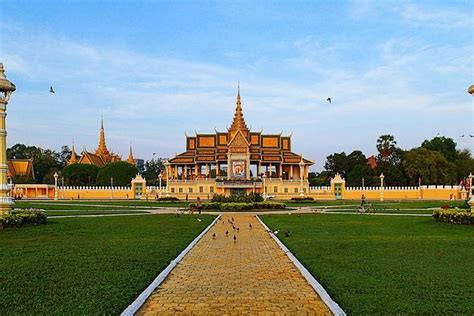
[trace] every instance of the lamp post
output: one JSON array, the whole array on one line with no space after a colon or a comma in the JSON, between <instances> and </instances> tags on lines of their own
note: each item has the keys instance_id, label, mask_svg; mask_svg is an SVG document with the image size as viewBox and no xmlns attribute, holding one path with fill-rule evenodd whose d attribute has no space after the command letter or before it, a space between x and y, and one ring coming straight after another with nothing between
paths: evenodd
<instances>
[{"instance_id":1,"label":"lamp post","mask_svg":"<svg viewBox=\"0 0 474 316\"><path fill-rule=\"evenodd\" d=\"M265 172L262 176L263 180L263 197L265 201L267 196L266 193L266 175Z\"/></svg>"},{"instance_id":2,"label":"lamp post","mask_svg":"<svg viewBox=\"0 0 474 316\"><path fill-rule=\"evenodd\" d=\"M159 197L161 197L162 189L162 177L161 172L158 177L159 179Z\"/></svg>"},{"instance_id":3,"label":"lamp post","mask_svg":"<svg viewBox=\"0 0 474 316\"><path fill-rule=\"evenodd\" d=\"M303 185L304 171L304 169L305 165L302 157L301 155L301 159L299 163L300 173L300 192L299 196L302 197L304 197Z\"/></svg>"},{"instance_id":4,"label":"lamp post","mask_svg":"<svg viewBox=\"0 0 474 316\"><path fill-rule=\"evenodd\" d=\"M57 188L58 182L58 177L59 177L57 172L55 172L53 176L54 178L55 183L54 194L54 200L57 201L58 199L58 186Z\"/></svg>"},{"instance_id":5,"label":"lamp post","mask_svg":"<svg viewBox=\"0 0 474 316\"><path fill-rule=\"evenodd\" d=\"M382 172L380 176L381 184L380 200L380 201L384 201L384 195L383 197L384 193L383 195L384 191L383 193L384 187L384 176Z\"/></svg>"},{"instance_id":6,"label":"lamp post","mask_svg":"<svg viewBox=\"0 0 474 316\"><path fill-rule=\"evenodd\" d=\"M468 203L470 206L471 212L474 212L474 200L472 194L472 189L473 191L472 184L472 174L470 174L471 178L470 182L470 186L471 184L469 192L470 198L468 202ZM474 85L471 85L467 90L470 95L474 96Z\"/></svg>"},{"instance_id":7,"label":"lamp post","mask_svg":"<svg viewBox=\"0 0 474 316\"><path fill-rule=\"evenodd\" d=\"M6 128L6 108L11 95L16 89L15 85L8 80L6 78L4 71L3 63L0 63L0 214L9 214L14 203L10 195L10 188L8 185L7 178L8 166L6 148L6 137L7 133Z\"/></svg>"},{"instance_id":8,"label":"lamp post","mask_svg":"<svg viewBox=\"0 0 474 316\"><path fill-rule=\"evenodd\" d=\"M169 170L170 172L169 168L170 164L168 160L167 160L164 165L165 165L166 171L166 177L167 175L166 182L166 197L169 197L169 189L170 175Z\"/></svg>"}]
</instances>

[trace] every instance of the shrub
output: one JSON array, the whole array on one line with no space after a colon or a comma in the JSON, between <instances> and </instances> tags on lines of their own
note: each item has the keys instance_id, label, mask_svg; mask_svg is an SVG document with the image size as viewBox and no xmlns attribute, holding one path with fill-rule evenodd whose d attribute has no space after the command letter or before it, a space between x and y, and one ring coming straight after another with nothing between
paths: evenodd
<instances>
[{"instance_id":1,"label":"shrub","mask_svg":"<svg viewBox=\"0 0 474 316\"><path fill-rule=\"evenodd\" d=\"M450 223L455 224L470 225L474 225L474 213L470 212L454 210L448 210L442 209L440 210L435 210L432 215L435 220L442 222Z\"/></svg>"},{"instance_id":2,"label":"shrub","mask_svg":"<svg viewBox=\"0 0 474 316\"><path fill-rule=\"evenodd\" d=\"M211 202L233 203L246 203L259 202L263 202L264 200L261 194L253 192L249 194L235 195L226 196L222 194L214 194L211 200Z\"/></svg>"},{"instance_id":3,"label":"shrub","mask_svg":"<svg viewBox=\"0 0 474 316\"><path fill-rule=\"evenodd\" d=\"M310 201L314 201L314 198L310 197L293 197L292 196L291 201L301 202Z\"/></svg>"},{"instance_id":4,"label":"shrub","mask_svg":"<svg viewBox=\"0 0 474 316\"><path fill-rule=\"evenodd\" d=\"M283 209L287 206L283 203L271 202L255 202L249 203L241 202L235 203L237 202L210 202L202 204L202 209L207 210L215 210L238 211L248 210L265 209ZM196 205L192 202L189 207L193 207Z\"/></svg>"},{"instance_id":5,"label":"shrub","mask_svg":"<svg viewBox=\"0 0 474 316\"><path fill-rule=\"evenodd\" d=\"M156 201L161 202L174 202L179 201L179 198L175 197L171 197L172 196L168 197L161 197L156 199Z\"/></svg>"},{"instance_id":6,"label":"shrub","mask_svg":"<svg viewBox=\"0 0 474 316\"><path fill-rule=\"evenodd\" d=\"M0 229L6 227L19 227L27 225L32 225L45 224L47 221L47 217L43 211L37 210L24 210L20 211L15 211L10 214L0 216Z\"/></svg>"},{"instance_id":7,"label":"shrub","mask_svg":"<svg viewBox=\"0 0 474 316\"><path fill-rule=\"evenodd\" d=\"M111 182L111 178L113 178L113 186L130 186L132 178L134 178L139 172L137 167L125 161L120 161L118 162L110 163L99 170L97 178L97 185L106 186L110 186Z\"/></svg>"}]
</instances>

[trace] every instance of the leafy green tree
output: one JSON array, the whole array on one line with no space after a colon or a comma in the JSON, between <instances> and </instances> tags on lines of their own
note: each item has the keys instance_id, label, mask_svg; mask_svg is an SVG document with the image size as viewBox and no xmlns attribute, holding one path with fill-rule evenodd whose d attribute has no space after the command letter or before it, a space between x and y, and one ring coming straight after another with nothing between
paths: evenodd
<instances>
[{"instance_id":1,"label":"leafy green tree","mask_svg":"<svg viewBox=\"0 0 474 316\"><path fill-rule=\"evenodd\" d=\"M388 157L392 154L396 147L397 142L395 141L394 136L388 134L386 135L382 135L378 138L376 147L380 154L383 159L387 158Z\"/></svg>"},{"instance_id":2,"label":"leafy green tree","mask_svg":"<svg viewBox=\"0 0 474 316\"><path fill-rule=\"evenodd\" d=\"M324 166L325 170L329 172L330 176L330 177L334 177L337 173L341 174L341 176L345 177L346 175L346 159L347 157L344 151L340 153L335 153L331 155L327 156L326 161Z\"/></svg>"},{"instance_id":3,"label":"leafy green tree","mask_svg":"<svg viewBox=\"0 0 474 316\"><path fill-rule=\"evenodd\" d=\"M456 178L458 183L460 182L459 181L466 178L470 173L474 173L474 159L472 156L471 152L469 150L465 149L466 150L458 151L457 153L457 157L455 161L454 162L456 170Z\"/></svg>"},{"instance_id":4,"label":"leafy green tree","mask_svg":"<svg viewBox=\"0 0 474 316\"><path fill-rule=\"evenodd\" d=\"M96 181L97 185L106 186L110 186L111 182L111 178L113 178L113 186L130 186L132 180L139 172L137 167L125 161L120 161L118 162L110 163L99 170Z\"/></svg>"},{"instance_id":5,"label":"leafy green tree","mask_svg":"<svg viewBox=\"0 0 474 316\"><path fill-rule=\"evenodd\" d=\"M357 164L351 171L347 176L346 181L346 186L355 186L359 187L362 186L362 179L364 179L364 186L375 186L377 183L377 177L372 169L367 164L363 165L364 164Z\"/></svg>"},{"instance_id":6,"label":"leafy green tree","mask_svg":"<svg viewBox=\"0 0 474 316\"><path fill-rule=\"evenodd\" d=\"M53 150L47 149L43 149L39 147L31 146L27 146L23 144L17 144L7 149L7 159L32 159L35 174L35 178L38 183L52 183L50 179L45 178L46 174L53 172L58 171L62 168L61 164L59 160L59 154Z\"/></svg>"},{"instance_id":7,"label":"leafy green tree","mask_svg":"<svg viewBox=\"0 0 474 316\"><path fill-rule=\"evenodd\" d=\"M415 148L407 152L405 156L405 169L407 174L410 178L410 183L415 185L418 181L418 177L422 177L423 183L432 184L454 184L456 181L456 169L454 164L449 162L439 151L433 151L423 147L419 148Z\"/></svg>"},{"instance_id":8,"label":"leafy green tree","mask_svg":"<svg viewBox=\"0 0 474 316\"><path fill-rule=\"evenodd\" d=\"M434 137L433 139L424 141L421 146L427 149L440 152L447 160L451 162L457 159L457 155L456 144L452 138L447 138L443 136L441 137Z\"/></svg>"},{"instance_id":9,"label":"leafy green tree","mask_svg":"<svg viewBox=\"0 0 474 316\"><path fill-rule=\"evenodd\" d=\"M154 158L145 162L144 167L143 177L147 180L147 184L152 185L159 185L159 181L158 177L160 173L162 173L165 169L165 159L163 158ZM163 180L161 185L165 185Z\"/></svg>"},{"instance_id":10,"label":"leafy green tree","mask_svg":"<svg viewBox=\"0 0 474 316\"><path fill-rule=\"evenodd\" d=\"M69 186L88 185L94 185L99 172L99 168L97 166L88 164L80 164L76 163L65 167L61 172L61 176L64 177L64 184Z\"/></svg>"},{"instance_id":11,"label":"leafy green tree","mask_svg":"<svg viewBox=\"0 0 474 316\"><path fill-rule=\"evenodd\" d=\"M403 186L409 184L409 180L406 174L404 162L406 152L398 147L393 148L390 156L383 158L380 153L377 160L377 167L375 173L377 177L383 173L385 177L384 183L388 186Z\"/></svg>"}]
</instances>

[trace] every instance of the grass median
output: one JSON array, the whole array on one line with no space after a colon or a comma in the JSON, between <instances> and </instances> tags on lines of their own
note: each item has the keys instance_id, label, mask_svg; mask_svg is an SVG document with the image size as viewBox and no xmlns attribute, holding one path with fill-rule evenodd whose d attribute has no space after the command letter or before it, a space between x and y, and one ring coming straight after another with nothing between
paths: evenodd
<instances>
[{"instance_id":1,"label":"grass median","mask_svg":"<svg viewBox=\"0 0 474 316\"><path fill-rule=\"evenodd\" d=\"M0 230L0 278L2 290L0 292L0 311L5 314L68 314L119 314L156 276L165 267L212 221L213 217L204 215L196 216L152 215L154 216L125 216L101 218L84 218L50 219L47 225Z\"/></svg>"},{"instance_id":2,"label":"grass median","mask_svg":"<svg viewBox=\"0 0 474 316\"><path fill-rule=\"evenodd\" d=\"M271 229L280 231L279 237L302 263L328 291L333 298L349 314L361 315L408 314L474 314L474 270L471 265L474 260L474 250L471 245L474 238L474 227L435 222L431 217L374 216L314 214L294 215L266 215L261 217ZM284 237L283 231L290 231L290 237Z\"/></svg>"}]
</instances>

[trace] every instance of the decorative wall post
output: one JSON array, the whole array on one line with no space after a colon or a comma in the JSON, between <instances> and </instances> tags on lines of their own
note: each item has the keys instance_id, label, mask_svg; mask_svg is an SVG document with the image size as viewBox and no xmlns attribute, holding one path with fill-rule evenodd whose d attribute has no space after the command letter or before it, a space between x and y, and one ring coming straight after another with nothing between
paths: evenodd
<instances>
[{"instance_id":1,"label":"decorative wall post","mask_svg":"<svg viewBox=\"0 0 474 316\"><path fill-rule=\"evenodd\" d=\"M158 177L159 179L159 198L161 198L162 190L162 174L160 173Z\"/></svg>"},{"instance_id":2,"label":"decorative wall post","mask_svg":"<svg viewBox=\"0 0 474 316\"><path fill-rule=\"evenodd\" d=\"M170 175L170 165L169 161L166 161L165 163L166 173L167 171L166 176L167 176L166 181L166 196L169 197L169 191Z\"/></svg>"},{"instance_id":3,"label":"decorative wall post","mask_svg":"<svg viewBox=\"0 0 474 316\"><path fill-rule=\"evenodd\" d=\"M15 85L8 80L6 78L4 71L3 63L0 63L0 214L9 214L14 203L10 194L10 188L7 177L8 167L6 148L6 138L7 134L6 127L6 113L7 105L11 95L16 89Z\"/></svg>"},{"instance_id":4,"label":"decorative wall post","mask_svg":"<svg viewBox=\"0 0 474 316\"><path fill-rule=\"evenodd\" d=\"M384 201L384 177L383 172L380 176L381 183L380 190L380 201Z\"/></svg>"}]
</instances>

